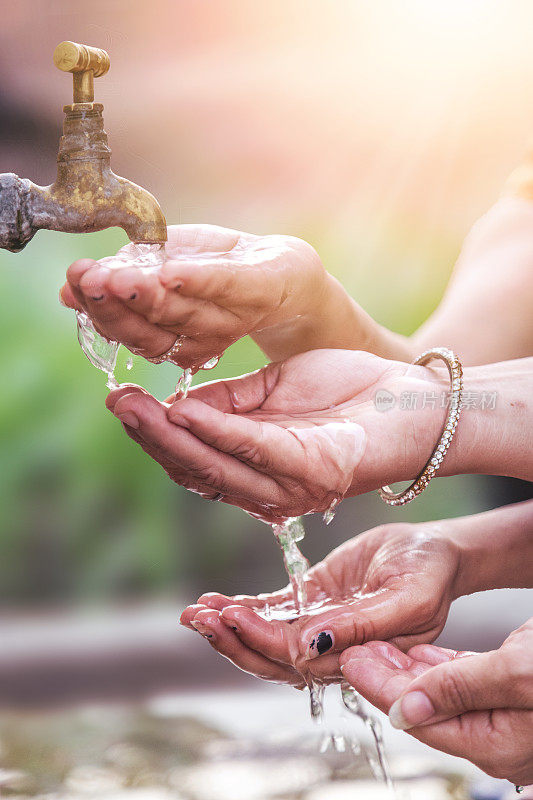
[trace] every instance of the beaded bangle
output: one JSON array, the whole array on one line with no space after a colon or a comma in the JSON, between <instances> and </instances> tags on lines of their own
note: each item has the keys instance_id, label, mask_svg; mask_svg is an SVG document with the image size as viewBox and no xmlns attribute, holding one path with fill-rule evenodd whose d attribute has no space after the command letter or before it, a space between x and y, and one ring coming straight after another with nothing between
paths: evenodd
<instances>
[{"instance_id":1,"label":"beaded bangle","mask_svg":"<svg viewBox=\"0 0 533 800\"><path fill-rule=\"evenodd\" d=\"M451 393L448 413L439 440L428 461L419 475L405 490L394 493L389 486L383 486L379 491L380 496L383 501L392 506L402 506L410 502L424 490L439 470L453 437L461 411L461 404L463 384L462 375L463 375L462 366L459 360L452 350L440 347L427 350L412 363L416 365L424 365L434 359L439 359L445 362L449 373L451 384Z\"/></svg>"}]
</instances>

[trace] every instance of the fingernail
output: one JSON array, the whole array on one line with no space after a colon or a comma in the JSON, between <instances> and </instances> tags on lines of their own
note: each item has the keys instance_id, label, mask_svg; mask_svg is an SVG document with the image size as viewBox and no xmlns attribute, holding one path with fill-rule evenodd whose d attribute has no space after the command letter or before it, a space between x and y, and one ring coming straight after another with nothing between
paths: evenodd
<instances>
[{"instance_id":1,"label":"fingernail","mask_svg":"<svg viewBox=\"0 0 533 800\"><path fill-rule=\"evenodd\" d=\"M102 294L98 296L92 296L91 300L92 299L94 301L99 301L103 299L104 298L104 294Z\"/></svg>"},{"instance_id":2,"label":"fingernail","mask_svg":"<svg viewBox=\"0 0 533 800\"><path fill-rule=\"evenodd\" d=\"M315 637L314 637L309 645L307 655L308 659L313 659L325 653L331 649L333 645L334 637L333 632L329 630L322 631Z\"/></svg>"},{"instance_id":3,"label":"fingernail","mask_svg":"<svg viewBox=\"0 0 533 800\"><path fill-rule=\"evenodd\" d=\"M124 424L132 428L137 429L141 426L138 418L132 411L126 411L122 413L115 416Z\"/></svg>"},{"instance_id":4,"label":"fingernail","mask_svg":"<svg viewBox=\"0 0 533 800\"><path fill-rule=\"evenodd\" d=\"M194 620L189 624L196 630L205 638L210 639L214 638L212 633L211 633L210 629L200 622Z\"/></svg>"},{"instance_id":5,"label":"fingernail","mask_svg":"<svg viewBox=\"0 0 533 800\"><path fill-rule=\"evenodd\" d=\"M420 691L414 691L408 693L394 702L389 711L389 719L392 726L397 729L403 730L407 730L428 721L435 713L434 708L430 700L424 692Z\"/></svg>"}]
</instances>

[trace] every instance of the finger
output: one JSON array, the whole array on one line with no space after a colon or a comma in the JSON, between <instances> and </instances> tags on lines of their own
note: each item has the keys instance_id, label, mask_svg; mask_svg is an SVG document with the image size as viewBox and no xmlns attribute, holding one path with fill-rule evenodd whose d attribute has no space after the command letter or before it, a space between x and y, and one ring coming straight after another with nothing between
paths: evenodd
<instances>
[{"instance_id":1,"label":"finger","mask_svg":"<svg viewBox=\"0 0 533 800\"><path fill-rule=\"evenodd\" d=\"M225 608L221 613L221 620L237 634L238 638L251 649L260 653L272 660L285 664L291 664L295 661L291 656L289 644L287 638L287 630L291 627L283 622L265 620L251 609L241 606L233 605Z\"/></svg>"},{"instance_id":2,"label":"finger","mask_svg":"<svg viewBox=\"0 0 533 800\"><path fill-rule=\"evenodd\" d=\"M73 289L67 281L61 288L59 294L59 299L61 304L68 308L83 311L84 307L75 295Z\"/></svg>"},{"instance_id":3,"label":"finger","mask_svg":"<svg viewBox=\"0 0 533 800\"><path fill-rule=\"evenodd\" d=\"M459 651L428 644L420 644L409 649L408 654L416 660L423 661L429 665L434 666L438 664L445 663L466 655L474 655L474 653L469 651Z\"/></svg>"},{"instance_id":4,"label":"finger","mask_svg":"<svg viewBox=\"0 0 533 800\"><path fill-rule=\"evenodd\" d=\"M283 298L272 298L271 292L265 292L265 285L269 277L267 270L239 263L224 253L211 259L169 260L160 269L160 279L162 284L169 288L179 287L179 291L183 296L203 299L223 307L237 303L240 308L255 309L259 312L266 306L265 297L269 296L271 305Z\"/></svg>"},{"instance_id":5,"label":"finger","mask_svg":"<svg viewBox=\"0 0 533 800\"><path fill-rule=\"evenodd\" d=\"M145 319L128 308L109 291L108 281L112 272L110 268L96 264L84 272L79 281L79 288L83 293L83 301L89 315L97 323L99 328L106 337L121 342L130 348L141 351L147 357L157 356L169 349L175 343L176 335L151 324Z\"/></svg>"},{"instance_id":6,"label":"finger","mask_svg":"<svg viewBox=\"0 0 533 800\"><path fill-rule=\"evenodd\" d=\"M273 363L257 371L227 380L219 380L199 385L193 388L187 396L191 399L200 400L204 403L226 413L243 414L258 409L265 401L273 390L279 377L281 365Z\"/></svg>"},{"instance_id":7,"label":"finger","mask_svg":"<svg viewBox=\"0 0 533 800\"><path fill-rule=\"evenodd\" d=\"M208 592L210 593L205 593L198 598L198 603L203 604L208 607L214 609L221 611L227 606L230 605L235 604L234 598L215 592Z\"/></svg>"},{"instance_id":8,"label":"finger","mask_svg":"<svg viewBox=\"0 0 533 800\"><path fill-rule=\"evenodd\" d=\"M229 253L241 239L253 239L253 235L240 232L236 230L216 225L201 223L186 223L188 224L172 225L167 228L168 239L165 249L170 256L200 256L204 254L221 253Z\"/></svg>"},{"instance_id":9,"label":"finger","mask_svg":"<svg viewBox=\"0 0 533 800\"><path fill-rule=\"evenodd\" d=\"M221 622L219 612L210 609L206 611L200 611L191 622L192 626L208 639L210 644L222 655L244 671L267 680L282 683L287 683L299 686L303 685L303 679L296 671L289 667L274 662L247 647L232 630Z\"/></svg>"},{"instance_id":10,"label":"finger","mask_svg":"<svg viewBox=\"0 0 533 800\"><path fill-rule=\"evenodd\" d=\"M109 392L105 400L105 404L108 410L113 411L117 401L122 397L128 394L134 394L136 393L148 395L149 393L143 388L134 384L121 384L118 388Z\"/></svg>"},{"instance_id":11,"label":"finger","mask_svg":"<svg viewBox=\"0 0 533 800\"><path fill-rule=\"evenodd\" d=\"M384 590L377 594L359 599L314 616L310 622L301 629L299 643L300 653L310 659L317 657L328 651L341 652L351 646L375 640L388 640L400 631L408 629L412 625L418 601L408 591Z\"/></svg>"},{"instance_id":12,"label":"finger","mask_svg":"<svg viewBox=\"0 0 533 800\"><path fill-rule=\"evenodd\" d=\"M409 670L413 663L411 659L405 662L398 661L403 655L400 650L393 652L395 648L380 651L367 645L352 646L339 657L340 669L345 679L364 697L375 706L386 713L390 707L403 690L414 680ZM399 663L404 663L400 668Z\"/></svg>"},{"instance_id":13,"label":"finger","mask_svg":"<svg viewBox=\"0 0 533 800\"><path fill-rule=\"evenodd\" d=\"M123 396L115 403L113 412L120 420L134 429L147 445L157 451L177 468L186 472L192 483L186 488L206 488L212 492L252 501L255 507L272 505L278 507L283 500L280 488L274 480L253 470L241 462L208 446L188 431L170 422L167 418L165 406L149 395L136 392Z\"/></svg>"},{"instance_id":14,"label":"finger","mask_svg":"<svg viewBox=\"0 0 533 800\"><path fill-rule=\"evenodd\" d=\"M121 421L127 435L141 447L145 453L160 465L174 482L198 494L206 499L220 501L243 509L251 513L256 513L260 510L254 501L249 501L244 498L228 494L224 495L220 492L213 489L211 485L204 482L199 478L192 479L191 474L187 469L178 466L175 461L169 456L168 452L145 440L136 427L139 421L137 416L121 413ZM118 401L128 395L136 393L147 397L151 397L143 388L133 385L125 385L112 392L106 401L109 409L113 412Z\"/></svg>"},{"instance_id":15,"label":"finger","mask_svg":"<svg viewBox=\"0 0 533 800\"><path fill-rule=\"evenodd\" d=\"M236 414L226 414L194 398L176 401L168 410L168 418L176 424L191 431L198 438L212 447L237 459L261 472L289 475L296 475L306 467L306 455L304 449L289 431L271 423L258 421Z\"/></svg>"},{"instance_id":16,"label":"finger","mask_svg":"<svg viewBox=\"0 0 533 800\"><path fill-rule=\"evenodd\" d=\"M527 708L526 693L522 692L524 687L517 674L515 676L499 650L446 661L433 667L410 685L408 691L396 701L390 711L391 722L396 727L406 730L413 727L430 724L455 717L471 711L485 710L508 707L519 708Z\"/></svg>"},{"instance_id":17,"label":"finger","mask_svg":"<svg viewBox=\"0 0 533 800\"><path fill-rule=\"evenodd\" d=\"M202 610L207 610L209 606L199 603L188 606L184 609L180 616L180 624L192 630L195 630L191 623L194 619L197 613Z\"/></svg>"},{"instance_id":18,"label":"finger","mask_svg":"<svg viewBox=\"0 0 533 800\"><path fill-rule=\"evenodd\" d=\"M80 282L84 274L90 269L94 267L97 263L94 259L84 258L86 259L79 259L74 262L68 267L66 275L68 282L74 290L80 288Z\"/></svg>"}]
</instances>

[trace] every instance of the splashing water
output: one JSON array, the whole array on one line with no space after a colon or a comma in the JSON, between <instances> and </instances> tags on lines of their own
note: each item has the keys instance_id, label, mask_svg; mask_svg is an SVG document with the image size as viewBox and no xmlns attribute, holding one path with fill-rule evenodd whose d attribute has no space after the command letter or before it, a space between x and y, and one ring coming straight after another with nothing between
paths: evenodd
<instances>
[{"instance_id":1,"label":"splashing water","mask_svg":"<svg viewBox=\"0 0 533 800\"><path fill-rule=\"evenodd\" d=\"M305 576L309 567L309 562L302 554L297 544L306 535L302 520L299 516L286 519L283 523L272 525L274 535L282 551L285 566L293 591L295 606L298 613L302 613L306 605Z\"/></svg>"},{"instance_id":2,"label":"splashing water","mask_svg":"<svg viewBox=\"0 0 533 800\"><path fill-rule=\"evenodd\" d=\"M220 360L221 356L219 355L213 357L203 364L201 367L202 370L211 370L215 368L218 364Z\"/></svg>"},{"instance_id":3,"label":"splashing water","mask_svg":"<svg viewBox=\"0 0 533 800\"><path fill-rule=\"evenodd\" d=\"M85 312L76 311L78 340L83 351L90 362L98 369L102 370L108 376L107 385L109 389L114 389L119 386L114 374L120 344L101 335L97 332L91 320ZM164 263L165 255L165 248L164 244L131 243L115 255L101 259L97 264L107 266L156 267ZM132 362L130 358L127 368L131 369Z\"/></svg>"},{"instance_id":4,"label":"splashing water","mask_svg":"<svg viewBox=\"0 0 533 800\"><path fill-rule=\"evenodd\" d=\"M307 601L305 583L305 577L310 564L301 552L297 543L303 540L305 533L302 517L287 518L283 523L272 525L273 532L282 551L285 567L293 590L294 604L298 617L309 608ZM341 682L341 695L343 704L348 711L362 721L371 734L375 748L376 759L369 759L375 778L384 782L391 794L391 798L397 797L385 752L380 722L368 712L362 699L347 682ZM323 723L325 684L313 679L307 679L309 694L310 712L312 720L319 724ZM349 747L354 754L361 753L361 748L358 742L354 740L347 742L343 735L333 733L325 737L322 746L322 753L331 747L336 751L343 752ZM330 506L331 519L326 511L324 522L329 524L341 499L336 499ZM271 608L263 609L263 615L265 619L271 618Z\"/></svg>"},{"instance_id":5,"label":"splashing water","mask_svg":"<svg viewBox=\"0 0 533 800\"><path fill-rule=\"evenodd\" d=\"M351 714L353 714L363 722L370 732L373 738L377 757L377 764L371 763L375 777L384 781L391 792L394 793L394 786L385 752L381 726L378 720L366 710L364 702L350 684L346 682L341 682L341 695L344 706Z\"/></svg>"},{"instance_id":6,"label":"splashing water","mask_svg":"<svg viewBox=\"0 0 533 800\"><path fill-rule=\"evenodd\" d=\"M311 717L314 722L320 723L323 721L325 684L313 680L312 679L308 685L310 701L310 711Z\"/></svg>"},{"instance_id":7,"label":"splashing water","mask_svg":"<svg viewBox=\"0 0 533 800\"><path fill-rule=\"evenodd\" d=\"M185 399L187 396L192 382L193 376L193 372L191 368L188 368L183 371L176 385L175 389L176 399Z\"/></svg>"},{"instance_id":8,"label":"splashing water","mask_svg":"<svg viewBox=\"0 0 533 800\"><path fill-rule=\"evenodd\" d=\"M336 513L337 508L340 502L340 498L335 498L330 505L323 514L323 520L326 525L330 525L334 518Z\"/></svg>"},{"instance_id":9,"label":"splashing water","mask_svg":"<svg viewBox=\"0 0 533 800\"><path fill-rule=\"evenodd\" d=\"M114 389L118 387L114 372L116 364L119 347L119 343L115 341L106 339L97 332L91 320L85 312L76 311L78 340L84 353L93 366L107 374L108 378L107 385L110 389Z\"/></svg>"}]
</instances>

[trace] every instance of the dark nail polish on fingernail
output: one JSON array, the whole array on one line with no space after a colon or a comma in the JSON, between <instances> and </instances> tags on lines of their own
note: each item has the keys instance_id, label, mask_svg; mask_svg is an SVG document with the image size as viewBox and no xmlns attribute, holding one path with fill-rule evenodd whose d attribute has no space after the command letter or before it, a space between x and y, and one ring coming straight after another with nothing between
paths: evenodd
<instances>
[{"instance_id":1,"label":"dark nail polish on fingernail","mask_svg":"<svg viewBox=\"0 0 533 800\"><path fill-rule=\"evenodd\" d=\"M205 627L202 623L197 622L193 620L190 624L203 638L211 639L214 638L212 634L207 632L209 629Z\"/></svg>"},{"instance_id":2,"label":"dark nail polish on fingernail","mask_svg":"<svg viewBox=\"0 0 533 800\"><path fill-rule=\"evenodd\" d=\"M313 658L322 655L331 649L333 645L333 634L329 631L321 631L311 642L308 649L309 658Z\"/></svg>"},{"instance_id":3,"label":"dark nail polish on fingernail","mask_svg":"<svg viewBox=\"0 0 533 800\"><path fill-rule=\"evenodd\" d=\"M231 629L236 632L237 632L237 626L231 626Z\"/></svg>"},{"instance_id":4,"label":"dark nail polish on fingernail","mask_svg":"<svg viewBox=\"0 0 533 800\"><path fill-rule=\"evenodd\" d=\"M99 296L93 296L91 299L94 301L99 301L103 299L104 298L104 294L103 294Z\"/></svg>"},{"instance_id":5,"label":"dark nail polish on fingernail","mask_svg":"<svg viewBox=\"0 0 533 800\"><path fill-rule=\"evenodd\" d=\"M131 301L136 299L137 298L137 294L135 291L134 293L130 295L129 300Z\"/></svg>"}]
</instances>

